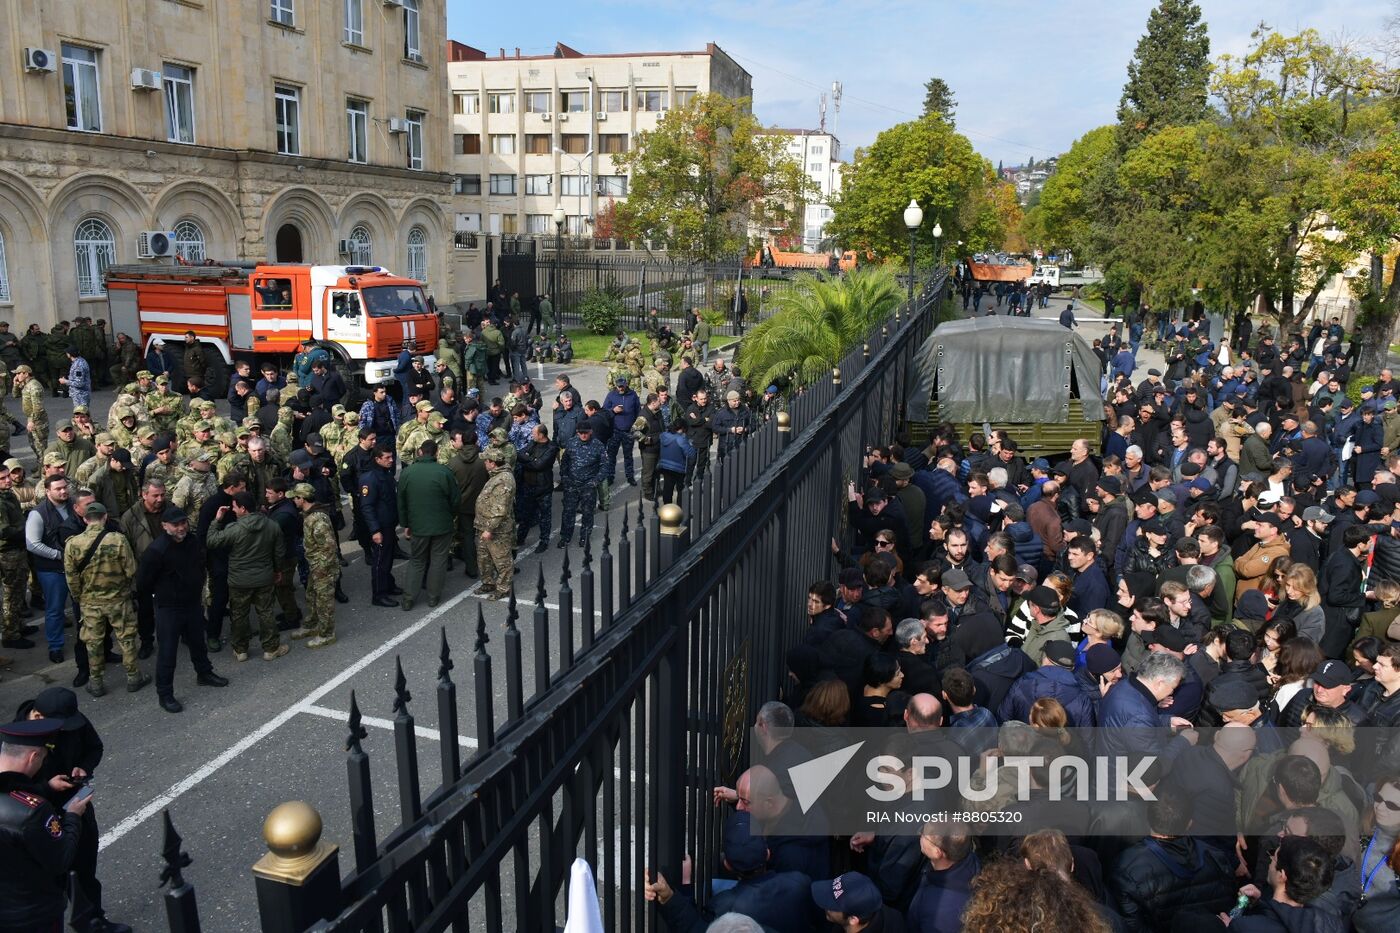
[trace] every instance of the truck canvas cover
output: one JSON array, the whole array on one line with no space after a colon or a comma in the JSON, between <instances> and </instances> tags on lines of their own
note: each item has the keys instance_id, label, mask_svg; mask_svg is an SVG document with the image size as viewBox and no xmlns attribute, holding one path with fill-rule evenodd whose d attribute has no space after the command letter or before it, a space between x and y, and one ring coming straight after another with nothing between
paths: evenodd
<instances>
[{"instance_id":1,"label":"truck canvas cover","mask_svg":"<svg viewBox=\"0 0 1400 933\"><path fill-rule=\"evenodd\" d=\"M920 422L927 419L931 394L936 388L940 417L955 423L1005 422L1066 422L1072 381L1082 404L1085 421L1103 421L1104 407L1099 391L1100 361L1084 338L1053 321L1004 316L990 316L941 323L918 351L908 381L906 419Z\"/></svg>"}]
</instances>

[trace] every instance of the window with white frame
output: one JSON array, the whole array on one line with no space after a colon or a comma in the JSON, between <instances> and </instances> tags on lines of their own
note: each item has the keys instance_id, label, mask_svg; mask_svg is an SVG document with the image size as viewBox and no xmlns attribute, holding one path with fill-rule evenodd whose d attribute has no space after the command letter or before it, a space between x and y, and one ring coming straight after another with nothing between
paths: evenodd
<instances>
[{"instance_id":1,"label":"window with white frame","mask_svg":"<svg viewBox=\"0 0 1400 933\"><path fill-rule=\"evenodd\" d=\"M685 107L693 100L697 93L696 89L677 89L675 92L675 107L680 108Z\"/></svg>"},{"instance_id":2,"label":"window with white frame","mask_svg":"<svg viewBox=\"0 0 1400 933\"><path fill-rule=\"evenodd\" d=\"M364 46L364 15L363 6L364 0L344 0L345 14L344 43L359 46Z\"/></svg>"},{"instance_id":3,"label":"window with white frame","mask_svg":"<svg viewBox=\"0 0 1400 933\"><path fill-rule=\"evenodd\" d=\"M490 138L491 153L499 155L513 155L516 151L516 138L515 134L492 134Z\"/></svg>"},{"instance_id":4,"label":"window with white frame","mask_svg":"<svg viewBox=\"0 0 1400 933\"><path fill-rule=\"evenodd\" d=\"M351 230L347 239L349 247L347 254L349 264L360 265L370 265L372 257L372 237L365 225L357 225Z\"/></svg>"},{"instance_id":5,"label":"window with white frame","mask_svg":"<svg viewBox=\"0 0 1400 933\"><path fill-rule=\"evenodd\" d=\"M404 44L404 57L410 61L421 62L423 58L421 48L421 41L419 0L402 0L404 11L405 39Z\"/></svg>"},{"instance_id":6,"label":"window with white frame","mask_svg":"<svg viewBox=\"0 0 1400 933\"><path fill-rule=\"evenodd\" d=\"M367 101L348 98L346 105L347 133L347 161L365 164L368 160L368 114L369 105Z\"/></svg>"},{"instance_id":7,"label":"window with white frame","mask_svg":"<svg viewBox=\"0 0 1400 933\"><path fill-rule=\"evenodd\" d=\"M300 141L300 88L284 85L274 85L275 105L275 125L277 152L289 155L299 155L301 150Z\"/></svg>"},{"instance_id":8,"label":"window with white frame","mask_svg":"<svg viewBox=\"0 0 1400 933\"><path fill-rule=\"evenodd\" d=\"M456 176L454 183L454 193L461 195L481 195L481 179L479 174L474 175L462 175Z\"/></svg>"},{"instance_id":9,"label":"window with white frame","mask_svg":"<svg viewBox=\"0 0 1400 933\"><path fill-rule=\"evenodd\" d=\"M588 231L588 223L589 218L585 215L566 215L565 233L572 236L585 236Z\"/></svg>"},{"instance_id":10,"label":"window with white frame","mask_svg":"<svg viewBox=\"0 0 1400 933\"><path fill-rule=\"evenodd\" d=\"M599 175L598 179L597 192L600 196L613 197L626 197L628 192L627 175Z\"/></svg>"},{"instance_id":11,"label":"window with white frame","mask_svg":"<svg viewBox=\"0 0 1400 933\"><path fill-rule=\"evenodd\" d=\"M427 282L427 233L421 226L415 226L409 232L407 240L407 277L423 282Z\"/></svg>"},{"instance_id":12,"label":"window with white frame","mask_svg":"<svg viewBox=\"0 0 1400 933\"><path fill-rule=\"evenodd\" d=\"M11 297L8 281L7 269L3 231L0 231L0 302L9 302Z\"/></svg>"},{"instance_id":13,"label":"window with white frame","mask_svg":"<svg viewBox=\"0 0 1400 933\"><path fill-rule=\"evenodd\" d=\"M523 93L524 99L525 113L551 113L550 99L552 94L548 91L527 91Z\"/></svg>"},{"instance_id":14,"label":"window with white frame","mask_svg":"<svg viewBox=\"0 0 1400 933\"><path fill-rule=\"evenodd\" d=\"M490 174L489 189L491 195L515 195L517 191L517 176L513 174Z\"/></svg>"},{"instance_id":15,"label":"window with white frame","mask_svg":"<svg viewBox=\"0 0 1400 933\"><path fill-rule=\"evenodd\" d=\"M98 74L98 54L96 50L63 42L61 48L67 129L91 132L101 132L101 113Z\"/></svg>"},{"instance_id":16,"label":"window with white frame","mask_svg":"<svg viewBox=\"0 0 1400 933\"><path fill-rule=\"evenodd\" d=\"M588 190L589 175L561 175L561 196L572 197L587 196Z\"/></svg>"},{"instance_id":17,"label":"window with white frame","mask_svg":"<svg viewBox=\"0 0 1400 933\"><path fill-rule=\"evenodd\" d=\"M423 125L426 114L422 111L408 110L406 114L407 132L406 131L407 167L413 170L422 170L424 166L423 133Z\"/></svg>"},{"instance_id":18,"label":"window with white frame","mask_svg":"<svg viewBox=\"0 0 1400 933\"><path fill-rule=\"evenodd\" d=\"M582 113L587 109L588 93L584 91L561 91L561 111L571 113Z\"/></svg>"},{"instance_id":19,"label":"window with white frame","mask_svg":"<svg viewBox=\"0 0 1400 933\"><path fill-rule=\"evenodd\" d=\"M628 93L624 90L606 90L600 92L599 97L600 109L605 112L614 113L628 111Z\"/></svg>"},{"instance_id":20,"label":"window with white frame","mask_svg":"<svg viewBox=\"0 0 1400 933\"><path fill-rule=\"evenodd\" d=\"M822 162L813 162L809 164L809 172L821 172L823 167Z\"/></svg>"},{"instance_id":21,"label":"window with white frame","mask_svg":"<svg viewBox=\"0 0 1400 933\"><path fill-rule=\"evenodd\" d=\"M270 19L274 22L290 27L294 26L294 0L271 0Z\"/></svg>"},{"instance_id":22,"label":"window with white frame","mask_svg":"<svg viewBox=\"0 0 1400 933\"><path fill-rule=\"evenodd\" d=\"M193 144L195 140L193 84L194 80L194 70L185 66L165 64L163 68L163 80L165 100L165 117L168 142Z\"/></svg>"},{"instance_id":23,"label":"window with white frame","mask_svg":"<svg viewBox=\"0 0 1400 933\"><path fill-rule=\"evenodd\" d=\"M525 191L526 195L550 195L552 188L552 182L553 176L548 174L534 174L526 176Z\"/></svg>"},{"instance_id":24,"label":"window with white frame","mask_svg":"<svg viewBox=\"0 0 1400 933\"><path fill-rule=\"evenodd\" d=\"M636 93L636 110L644 112L658 112L667 109L668 94L666 90L656 89L639 89Z\"/></svg>"},{"instance_id":25,"label":"window with white frame","mask_svg":"<svg viewBox=\"0 0 1400 933\"><path fill-rule=\"evenodd\" d=\"M104 276L105 270L115 262L115 237L110 226L100 218L90 217L80 222L75 231L74 238L75 257L79 297L99 297L106 294Z\"/></svg>"},{"instance_id":26,"label":"window with white frame","mask_svg":"<svg viewBox=\"0 0 1400 933\"><path fill-rule=\"evenodd\" d=\"M508 92L488 93L488 112L495 114L506 114L515 112L515 94Z\"/></svg>"},{"instance_id":27,"label":"window with white frame","mask_svg":"<svg viewBox=\"0 0 1400 933\"><path fill-rule=\"evenodd\" d=\"M548 234L550 225L551 218L549 214L527 214L525 219L526 223L525 231L527 234L540 235Z\"/></svg>"},{"instance_id":28,"label":"window with white frame","mask_svg":"<svg viewBox=\"0 0 1400 933\"><path fill-rule=\"evenodd\" d=\"M206 257L204 233L198 224L191 220L186 219L177 223L174 228L174 245L177 256L192 264L202 263Z\"/></svg>"},{"instance_id":29,"label":"window with white frame","mask_svg":"<svg viewBox=\"0 0 1400 933\"><path fill-rule=\"evenodd\" d=\"M480 113L480 97L478 92L456 92L454 96L454 114L461 115L474 115Z\"/></svg>"},{"instance_id":30,"label":"window with white frame","mask_svg":"<svg viewBox=\"0 0 1400 933\"><path fill-rule=\"evenodd\" d=\"M813 145L810 149L810 154L814 156L820 155L824 154L824 145Z\"/></svg>"}]
</instances>

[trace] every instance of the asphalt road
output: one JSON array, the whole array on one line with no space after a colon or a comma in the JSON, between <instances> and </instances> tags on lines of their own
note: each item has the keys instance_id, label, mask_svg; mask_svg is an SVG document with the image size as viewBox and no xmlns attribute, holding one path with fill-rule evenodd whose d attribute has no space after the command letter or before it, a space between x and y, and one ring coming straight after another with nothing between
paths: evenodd
<instances>
[{"instance_id":1,"label":"asphalt road","mask_svg":"<svg viewBox=\"0 0 1400 933\"><path fill-rule=\"evenodd\" d=\"M80 708L94 722L107 748L96 777L94 802L101 829L100 873L108 915L140 929L163 929L166 921L159 887L162 811L168 809L194 861L184 875L196 888L203 929L212 933L259 930L251 865L266 852L261 836L262 820L280 802L302 799L312 802L324 819L323 839L341 845L341 871L353 867L344 748L352 690L357 698L369 734L362 744L372 761L376 826L382 838L399 823L399 807L392 727L396 662L403 664L419 734L420 782L424 797L440 784L436 690L440 639L445 631L454 656L463 760L476 748L471 659L479 610L483 614L494 660L494 708L498 725L506 708L502 639L506 621L506 604L476 599L459 561L450 575L441 606L429 610L421 597L413 611L369 607L369 573L356 545L347 542L343 585L352 602L337 608L337 645L314 652L293 641L291 654L269 664L255 650L245 664L235 662L229 649L213 656L215 669L233 682L223 690L197 686L187 656L181 656L174 688L186 711L174 716L158 708L154 685L127 695L119 664L109 668L109 695L95 700L79 689ZM63 664L50 665L42 641L36 649L3 652L13 663L0 671L0 710L12 710L48 685L69 685L75 672L69 647ZM532 534L517 563L527 699L533 691L533 640L529 637L539 568L543 564L548 593L546 604L552 607L565 552L553 548L537 558ZM565 366L584 398L602 398L605 372L600 366ZM635 518L637 490L625 485L620 469L610 515L615 542L622 508ZM550 609L552 669L558 669L557 611ZM71 410L66 399L50 399L52 421ZM582 551L576 546L569 551L576 589ZM600 549L604 513L597 513L593 553ZM109 391L94 398L94 409L105 412L113 396ZM560 367L546 367L547 388ZM153 674L153 658L141 666ZM559 496L553 526L557 533Z\"/></svg>"}]
</instances>

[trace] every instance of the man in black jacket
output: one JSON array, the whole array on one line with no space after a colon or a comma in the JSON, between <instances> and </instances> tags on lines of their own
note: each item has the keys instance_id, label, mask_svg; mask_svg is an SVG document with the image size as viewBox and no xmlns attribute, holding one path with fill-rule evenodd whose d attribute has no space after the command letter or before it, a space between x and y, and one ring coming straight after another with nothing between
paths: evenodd
<instances>
[{"instance_id":1,"label":"man in black jacket","mask_svg":"<svg viewBox=\"0 0 1400 933\"><path fill-rule=\"evenodd\" d=\"M696 456L693 476L697 478L705 475L709 464L711 444L714 436L712 421L714 410L709 404L708 389L701 388L694 391L692 403L685 407L682 417L686 428L687 437L696 451Z\"/></svg>"},{"instance_id":2,"label":"man in black jacket","mask_svg":"<svg viewBox=\"0 0 1400 933\"><path fill-rule=\"evenodd\" d=\"M1345 658L1347 648L1354 636L1365 606L1363 558L1369 549L1372 533L1367 525L1355 525L1344 530L1341 541L1342 547L1329 555L1318 586L1323 595L1323 609L1326 620L1326 628L1320 646L1327 658Z\"/></svg>"},{"instance_id":3,"label":"man in black jacket","mask_svg":"<svg viewBox=\"0 0 1400 933\"><path fill-rule=\"evenodd\" d=\"M517 546L523 543L532 525L538 525L540 535L535 552L540 555L547 549L551 531L554 483L554 464L560 449L550 441L547 429L542 425L535 425L531 443L518 453L520 472L518 494L521 505L519 526L516 537Z\"/></svg>"},{"instance_id":4,"label":"man in black jacket","mask_svg":"<svg viewBox=\"0 0 1400 933\"><path fill-rule=\"evenodd\" d=\"M690 407L694 400L694 396L706 386L704 375L694 365L689 355L683 355L681 359L681 367L677 375L676 390L676 399L682 410Z\"/></svg>"},{"instance_id":5,"label":"man in black jacket","mask_svg":"<svg viewBox=\"0 0 1400 933\"><path fill-rule=\"evenodd\" d=\"M197 535L191 535L188 516L182 509L169 505L161 516L163 533L143 553L138 566L136 585L139 591L153 593L157 641L156 690L161 707L171 713L180 713L184 706L173 696L173 677L180 641L185 641L199 685L225 687L229 681L214 672L206 646L206 631L202 603L206 558L203 543Z\"/></svg>"},{"instance_id":6,"label":"man in black jacket","mask_svg":"<svg viewBox=\"0 0 1400 933\"><path fill-rule=\"evenodd\" d=\"M209 575L210 600L205 627L206 647L208 652L215 653L223 648L222 625L228 610L228 550L224 548L204 549ZM232 505L233 497L247 488L246 478L239 470L232 470L225 477L218 492L205 501L198 512L195 538L203 545L220 508ZM177 647L172 641L172 652ZM138 592L146 592L138 587Z\"/></svg>"}]
</instances>

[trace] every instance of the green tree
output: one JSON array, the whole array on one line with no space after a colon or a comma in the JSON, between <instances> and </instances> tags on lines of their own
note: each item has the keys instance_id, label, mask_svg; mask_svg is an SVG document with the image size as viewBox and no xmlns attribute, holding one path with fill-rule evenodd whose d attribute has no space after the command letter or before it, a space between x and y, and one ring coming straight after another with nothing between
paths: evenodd
<instances>
[{"instance_id":1,"label":"green tree","mask_svg":"<svg viewBox=\"0 0 1400 933\"><path fill-rule=\"evenodd\" d=\"M794 372L796 385L805 385L826 377L849 349L866 338L875 325L889 317L904 300L904 294L891 268L864 265L839 278L805 276L796 281L794 288L780 292L774 300L775 313L750 329L741 343L736 360L753 384L762 386L788 379Z\"/></svg>"},{"instance_id":2,"label":"green tree","mask_svg":"<svg viewBox=\"0 0 1400 933\"><path fill-rule=\"evenodd\" d=\"M958 104L951 89L943 79L936 77L932 77L925 84L926 94L923 106L922 116L938 115L951 127L955 125L954 115Z\"/></svg>"},{"instance_id":3,"label":"green tree","mask_svg":"<svg viewBox=\"0 0 1400 933\"><path fill-rule=\"evenodd\" d=\"M1124 149L1161 127L1194 123L1206 117L1210 57L1209 39L1199 6L1190 0L1162 0L1149 15L1146 33L1138 40L1117 113L1121 134L1120 143Z\"/></svg>"},{"instance_id":4,"label":"green tree","mask_svg":"<svg viewBox=\"0 0 1400 933\"><path fill-rule=\"evenodd\" d=\"M697 261L711 261L746 251L749 227L786 234L798 232L807 198L816 189L801 167L787 156L783 138L766 134L750 109L750 100L700 93L684 107L666 112L654 131L640 133L635 148L612 158L631 175L629 198L617 205L616 220L619 231L629 238L667 241L674 255Z\"/></svg>"},{"instance_id":5,"label":"green tree","mask_svg":"<svg viewBox=\"0 0 1400 933\"><path fill-rule=\"evenodd\" d=\"M835 200L828 230L846 248L870 251L884 259L907 256L910 235L903 222L903 212L912 197L923 208L924 222L916 237L922 261L931 262L934 246L931 230L936 222L942 225L944 244L965 240L964 250L973 251L999 247L1008 232L1002 225L992 193L996 180L991 164L975 152L970 142L937 117L926 117L883 130L869 149L861 151L844 176L842 190Z\"/></svg>"},{"instance_id":6,"label":"green tree","mask_svg":"<svg viewBox=\"0 0 1400 933\"><path fill-rule=\"evenodd\" d=\"M1389 286L1384 285L1384 262L1372 265L1381 267L1381 280L1369 282L1371 292L1357 321L1362 347L1357 369L1361 372L1377 372L1384 364L1391 335L1400 316L1400 208L1400 133L1392 133L1374 148L1356 154L1349 160L1337 186L1334 218L1352 246L1389 259L1392 264Z\"/></svg>"},{"instance_id":7,"label":"green tree","mask_svg":"<svg viewBox=\"0 0 1400 933\"><path fill-rule=\"evenodd\" d=\"M1116 128L1110 125L1092 130L1074 142L1069 151L1060 158L1054 174L1047 179L1039 197L1041 233L1045 239L1034 238L1033 242L1045 247L1067 248L1083 258L1091 255L1091 227L1097 218L1096 206L1091 199L1090 187L1094 175L1103 161L1112 157L1114 151Z\"/></svg>"}]
</instances>

